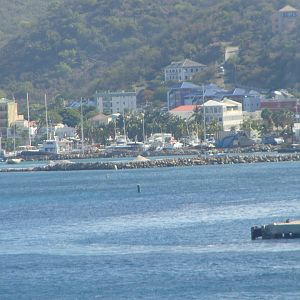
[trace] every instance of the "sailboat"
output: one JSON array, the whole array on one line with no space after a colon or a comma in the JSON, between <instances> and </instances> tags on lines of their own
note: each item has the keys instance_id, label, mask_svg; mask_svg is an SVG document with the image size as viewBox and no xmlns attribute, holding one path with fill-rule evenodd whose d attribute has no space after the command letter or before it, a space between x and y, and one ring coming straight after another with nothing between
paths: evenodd
<instances>
[{"instance_id":1,"label":"sailboat","mask_svg":"<svg viewBox=\"0 0 300 300\"><path fill-rule=\"evenodd\" d=\"M48 115L47 104L47 95L45 93L45 110L46 128L46 140L43 141L40 151L43 154L59 154L60 152L58 141L53 135L52 137L52 128L50 131L50 137L49 134Z\"/></svg>"}]
</instances>

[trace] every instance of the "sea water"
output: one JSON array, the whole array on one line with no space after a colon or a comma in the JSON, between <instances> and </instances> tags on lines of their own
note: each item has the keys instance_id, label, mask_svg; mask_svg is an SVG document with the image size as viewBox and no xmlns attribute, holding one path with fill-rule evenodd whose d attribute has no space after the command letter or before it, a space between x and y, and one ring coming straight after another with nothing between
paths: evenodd
<instances>
[{"instance_id":1,"label":"sea water","mask_svg":"<svg viewBox=\"0 0 300 300\"><path fill-rule=\"evenodd\" d=\"M300 240L250 240L250 226L291 219L300 219L300 162L253 164L124 170L15 173L0 173L0 299L200 299L300 299Z\"/></svg>"}]
</instances>

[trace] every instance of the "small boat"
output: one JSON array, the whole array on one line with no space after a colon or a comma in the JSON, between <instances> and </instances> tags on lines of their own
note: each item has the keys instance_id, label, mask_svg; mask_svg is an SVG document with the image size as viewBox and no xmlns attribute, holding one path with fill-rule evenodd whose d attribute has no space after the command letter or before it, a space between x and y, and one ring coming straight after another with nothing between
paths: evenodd
<instances>
[{"instance_id":1,"label":"small boat","mask_svg":"<svg viewBox=\"0 0 300 300\"><path fill-rule=\"evenodd\" d=\"M257 238L261 237L263 239L289 239L300 238L300 220L291 221L288 219L284 222L273 223L269 224L260 226L255 226L251 227L251 239L254 240Z\"/></svg>"},{"instance_id":2,"label":"small boat","mask_svg":"<svg viewBox=\"0 0 300 300\"><path fill-rule=\"evenodd\" d=\"M21 163L22 159L18 158L9 158L11 159L7 159L6 163L9 164L17 164Z\"/></svg>"}]
</instances>

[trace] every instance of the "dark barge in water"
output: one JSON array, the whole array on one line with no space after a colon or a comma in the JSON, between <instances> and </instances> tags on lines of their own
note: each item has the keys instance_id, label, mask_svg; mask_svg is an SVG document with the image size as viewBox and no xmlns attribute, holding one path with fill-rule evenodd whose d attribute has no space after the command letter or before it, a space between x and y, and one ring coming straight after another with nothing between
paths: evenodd
<instances>
[{"instance_id":1,"label":"dark barge in water","mask_svg":"<svg viewBox=\"0 0 300 300\"><path fill-rule=\"evenodd\" d=\"M291 221L287 220L284 222L273 223L269 224L260 226L255 226L251 227L251 239L254 240L257 238L261 237L263 239L289 239L300 238L300 220L296 221Z\"/></svg>"}]
</instances>

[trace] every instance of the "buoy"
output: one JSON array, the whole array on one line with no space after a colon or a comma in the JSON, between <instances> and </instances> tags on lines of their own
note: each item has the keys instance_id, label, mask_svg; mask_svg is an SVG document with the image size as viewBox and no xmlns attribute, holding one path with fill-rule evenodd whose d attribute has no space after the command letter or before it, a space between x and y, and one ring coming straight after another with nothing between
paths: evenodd
<instances>
[{"instance_id":1,"label":"buoy","mask_svg":"<svg viewBox=\"0 0 300 300\"><path fill-rule=\"evenodd\" d=\"M140 185L138 183L137 188L138 193L142 192L141 191Z\"/></svg>"}]
</instances>

